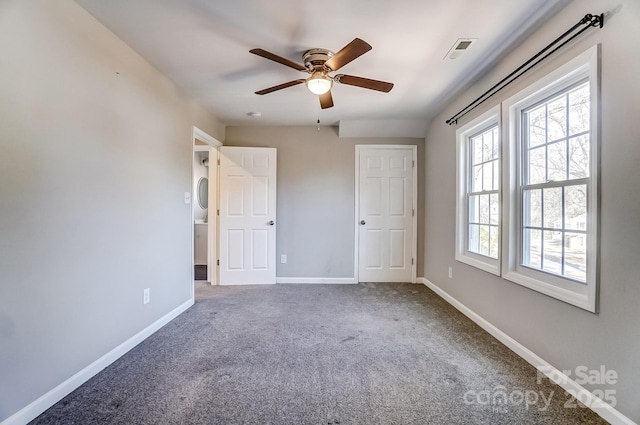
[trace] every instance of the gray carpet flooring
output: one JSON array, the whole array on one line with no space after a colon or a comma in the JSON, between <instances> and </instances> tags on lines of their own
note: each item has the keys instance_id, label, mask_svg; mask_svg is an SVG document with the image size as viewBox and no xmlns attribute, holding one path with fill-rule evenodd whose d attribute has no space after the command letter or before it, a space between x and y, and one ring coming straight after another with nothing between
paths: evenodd
<instances>
[{"instance_id":1,"label":"gray carpet flooring","mask_svg":"<svg viewBox=\"0 0 640 425\"><path fill-rule=\"evenodd\" d=\"M536 370L423 285L399 284L319 285L293 285L216 287L197 282L195 305L33 421L32 424L484 424L600 424L605 422L586 408L565 408L567 396L561 388L545 379L538 383Z\"/></svg>"}]
</instances>

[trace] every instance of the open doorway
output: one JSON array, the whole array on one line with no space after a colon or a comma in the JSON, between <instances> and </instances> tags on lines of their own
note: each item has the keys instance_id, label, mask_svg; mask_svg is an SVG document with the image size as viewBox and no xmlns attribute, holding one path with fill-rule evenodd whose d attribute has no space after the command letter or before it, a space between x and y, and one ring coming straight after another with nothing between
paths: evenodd
<instances>
[{"instance_id":1,"label":"open doorway","mask_svg":"<svg viewBox=\"0 0 640 425\"><path fill-rule=\"evenodd\" d=\"M192 161L192 215L192 280L206 281L213 285L218 284L217 258L218 242L218 222L217 218L218 204L218 148L223 144L198 128L193 126Z\"/></svg>"},{"instance_id":2,"label":"open doorway","mask_svg":"<svg viewBox=\"0 0 640 425\"><path fill-rule=\"evenodd\" d=\"M197 150L201 146L196 145L194 148L193 175L193 200L192 205L194 221L194 280L203 281L208 281L208 230L210 223L210 218L216 219L210 216L209 207L209 170L210 154L208 146L204 146L204 150Z\"/></svg>"}]
</instances>

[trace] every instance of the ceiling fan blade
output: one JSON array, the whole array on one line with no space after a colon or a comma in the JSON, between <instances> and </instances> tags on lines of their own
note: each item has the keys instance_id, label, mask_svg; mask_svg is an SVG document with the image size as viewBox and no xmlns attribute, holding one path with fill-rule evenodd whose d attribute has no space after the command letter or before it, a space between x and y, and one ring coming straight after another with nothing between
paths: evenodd
<instances>
[{"instance_id":1,"label":"ceiling fan blade","mask_svg":"<svg viewBox=\"0 0 640 425\"><path fill-rule=\"evenodd\" d=\"M323 109L325 109L333 107L334 105L332 97L331 91L328 91L328 92L324 94L319 96L321 107Z\"/></svg>"},{"instance_id":2,"label":"ceiling fan blade","mask_svg":"<svg viewBox=\"0 0 640 425\"><path fill-rule=\"evenodd\" d=\"M375 90L387 93L393 88L394 84L392 83L376 80L369 79L361 77L346 75L341 74L335 77L337 81L343 84L355 86L368 89Z\"/></svg>"},{"instance_id":3,"label":"ceiling fan blade","mask_svg":"<svg viewBox=\"0 0 640 425\"><path fill-rule=\"evenodd\" d=\"M276 91L304 83L307 80L303 79L297 79L299 80L295 80L275 86L255 92L256 94L261 95L267 94Z\"/></svg>"},{"instance_id":4,"label":"ceiling fan blade","mask_svg":"<svg viewBox=\"0 0 640 425\"><path fill-rule=\"evenodd\" d=\"M344 47L331 58L324 63L324 65L334 71L336 71L345 65L372 49L372 46L359 38L355 38L354 40Z\"/></svg>"},{"instance_id":5,"label":"ceiling fan blade","mask_svg":"<svg viewBox=\"0 0 640 425\"><path fill-rule=\"evenodd\" d=\"M292 68L301 71L306 71L307 69L302 65L289 60L280 56L274 54L265 50L257 48L259 49L254 49L250 50L250 54L251 53L276 62Z\"/></svg>"}]
</instances>

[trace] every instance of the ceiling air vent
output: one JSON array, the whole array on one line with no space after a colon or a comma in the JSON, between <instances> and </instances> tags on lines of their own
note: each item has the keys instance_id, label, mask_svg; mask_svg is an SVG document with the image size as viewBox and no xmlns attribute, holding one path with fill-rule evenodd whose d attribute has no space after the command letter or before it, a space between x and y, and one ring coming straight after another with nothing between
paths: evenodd
<instances>
[{"instance_id":1,"label":"ceiling air vent","mask_svg":"<svg viewBox=\"0 0 640 425\"><path fill-rule=\"evenodd\" d=\"M446 55L444 59L456 59L460 57L464 53L477 41L477 39L471 38L466 38L462 39L458 39L453 46Z\"/></svg>"}]
</instances>

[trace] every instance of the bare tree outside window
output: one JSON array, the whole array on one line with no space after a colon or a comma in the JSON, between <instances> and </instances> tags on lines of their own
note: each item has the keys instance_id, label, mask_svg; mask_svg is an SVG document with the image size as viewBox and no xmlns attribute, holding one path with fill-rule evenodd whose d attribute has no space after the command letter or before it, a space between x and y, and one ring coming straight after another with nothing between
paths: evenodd
<instances>
[{"instance_id":1,"label":"bare tree outside window","mask_svg":"<svg viewBox=\"0 0 640 425\"><path fill-rule=\"evenodd\" d=\"M589 82L584 82L558 94L522 112L525 132L524 154L524 183L522 187L523 224L522 265L586 283L587 239L587 181L590 175L590 111Z\"/></svg>"},{"instance_id":2,"label":"bare tree outside window","mask_svg":"<svg viewBox=\"0 0 640 425\"><path fill-rule=\"evenodd\" d=\"M481 131L468 139L469 147L469 189L467 193L468 215L468 226L467 251L495 259L499 258L499 229L500 213L499 197L500 171L500 151L498 126L494 125Z\"/></svg>"}]
</instances>

